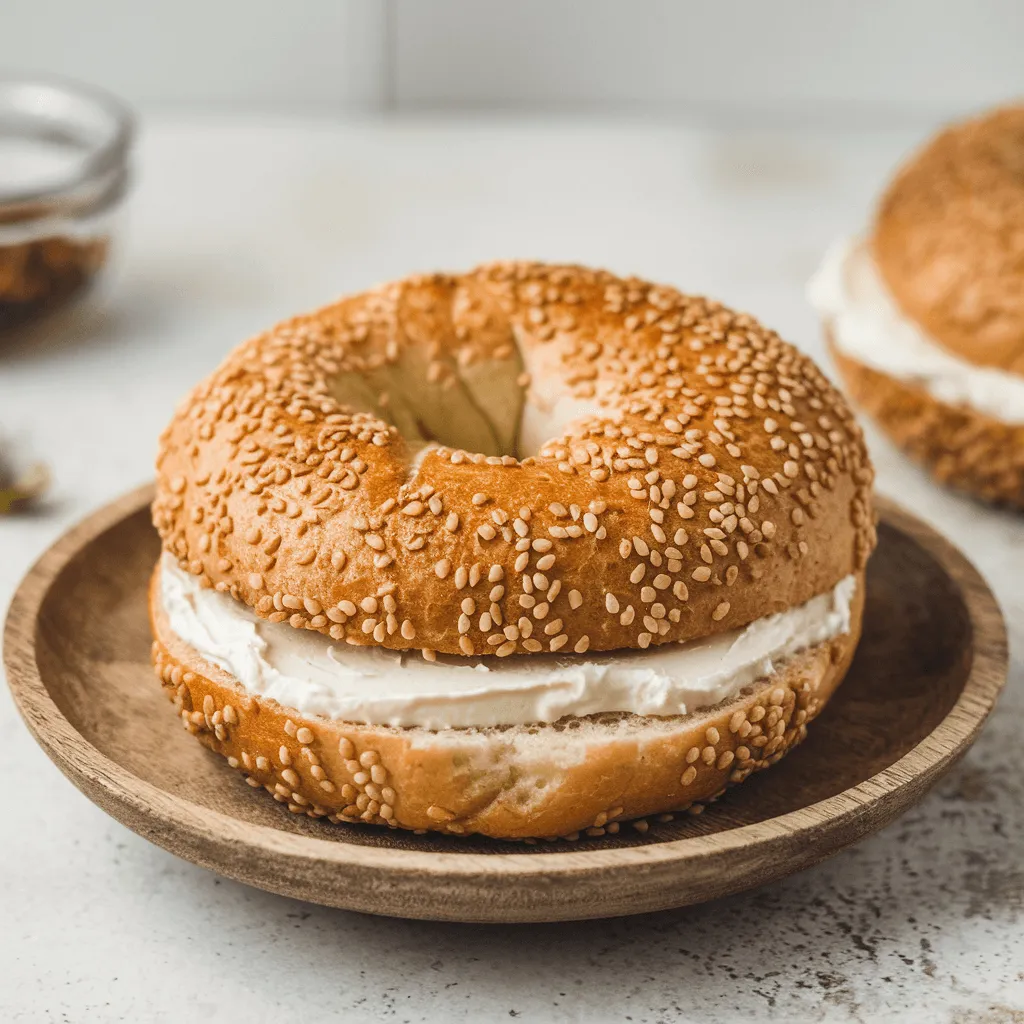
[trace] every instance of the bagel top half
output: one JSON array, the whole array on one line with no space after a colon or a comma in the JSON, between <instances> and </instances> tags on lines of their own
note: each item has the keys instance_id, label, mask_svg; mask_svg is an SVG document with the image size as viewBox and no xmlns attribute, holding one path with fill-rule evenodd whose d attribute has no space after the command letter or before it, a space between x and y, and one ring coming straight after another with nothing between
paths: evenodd
<instances>
[{"instance_id":1,"label":"bagel top half","mask_svg":"<svg viewBox=\"0 0 1024 1024\"><path fill-rule=\"evenodd\" d=\"M707 636L805 602L863 567L874 543L870 463L851 411L813 362L748 316L669 288L574 266L495 262L465 274L420 276L392 283L279 325L239 347L181 406L161 439L153 516L165 548L188 571L266 616L356 644L470 655L638 648Z\"/></svg>"},{"instance_id":2,"label":"bagel top half","mask_svg":"<svg viewBox=\"0 0 1024 1024\"><path fill-rule=\"evenodd\" d=\"M882 199L874 226L873 253L881 275L902 311L944 347L972 363L1024 374L1024 105L997 110L979 118L951 126L934 138L900 170Z\"/></svg>"}]
</instances>

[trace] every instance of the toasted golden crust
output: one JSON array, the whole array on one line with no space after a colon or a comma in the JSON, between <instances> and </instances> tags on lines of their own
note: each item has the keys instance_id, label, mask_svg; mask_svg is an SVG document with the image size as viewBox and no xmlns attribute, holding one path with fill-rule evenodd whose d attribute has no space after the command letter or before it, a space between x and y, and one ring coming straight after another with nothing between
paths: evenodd
<instances>
[{"instance_id":1,"label":"toasted golden crust","mask_svg":"<svg viewBox=\"0 0 1024 1024\"><path fill-rule=\"evenodd\" d=\"M618 829L617 821L680 809L717 797L726 787L777 761L805 736L807 725L820 711L845 675L860 635L865 581L859 576L850 633L803 651L737 698L687 716L662 718L610 715L564 720L556 725L501 729L428 731L420 729L378 728L303 715L243 690L231 676L207 662L170 630L160 604L156 575L150 593L154 665L187 730L242 771L253 788L264 788L292 811L316 817L508 839L570 835L585 830Z\"/></svg>"},{"instance_id":2,"label":"toasted golden crust","mask_svg":"<svg viewBox=\"0 0 1024 1024\"><path fill-rule=\"evenodd\" d=\"M881 201L874 228L873 253L882 275L901 309L941 344L972 362L1024 374L1024 105L995 111L979 118L947 128L911 159L896 176Z\"/></svg>"},{"instance_id":3,"label":"toasted golden crust","mask_svg":"<svg viewBox=\"0 0 1024 1024\"><path fill-rule=\"evenodd\" d=\"M863 567L874 543L870 466L859 429L843 399L812 362L749 317L671 289L575 267L501 263L465 274L410 278L282 324L242 346L186 400L161 440L154 516L165 547L182 566L269 618L357 643L468 654L632 649L708 635L803 602ZM594 407L533 453L520 452L516 438L521 400L587 402ZM417 459L409 436L446 442ZM463 451L460 437L490 451Z\"/></svg>"},{"instance_id":4,"label":"toasted golden crust","mask_svg":"<svg viewBox=\"0 0 1024 1024\"><path fill-rule=\"evenodd\" d=\"M868 367L844 354L829 338L829 347L852 400L876 420L896 444L927 469L939 482L987 501L1024 509L1024 426L1004 423L967 406L953 406L939 400L923 389Z\"/></svg>"}]
</instances>

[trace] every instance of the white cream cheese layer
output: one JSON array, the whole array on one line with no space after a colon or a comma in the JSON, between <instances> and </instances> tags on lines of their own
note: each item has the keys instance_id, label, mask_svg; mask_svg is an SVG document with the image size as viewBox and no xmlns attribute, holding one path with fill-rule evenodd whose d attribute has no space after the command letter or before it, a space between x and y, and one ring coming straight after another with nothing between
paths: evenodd
<instances>
[{"instance_id":1,"label":"white cream cheese layer","mask_svg":"<svg viewBox=\"0 0 1024 1024\"><path fill-rule=\"evenodd\" d=\"M917 324L902 314L880 275L866 243L859 240L844 240L833 245L808 287L808 298L822 316L830 321L834 344L843 353L867 367L921 387L946 404L966 405L1008 424L1024 423L1024 377L994 368L976 366L945 350Z\"/></svg>"},{"instance_id":2,"label":"white cream cheese layer","mask_svg":"<svg viewBox=\"0 0 1024 1024\"><path fill-rule=\"evenodd\" d=\"M646 715L681 715L716 703L771 672L786 656L849 631L856 578L845 577L834 589L798 607L757 620L742 629L683 644L663 645L649 650L566 656L539 654L503 659L438 656L435 662L426 662L418 652L404 653L337 643L318 633L260 619L251 609L225 594L200 587L198 579L180 570L173 559L164 555L160 572L162 604L172 630L206 659L233 675L245 689L305 713L367 724L430 728L507 725L555 721L564 716L620 711Z\"/></svg>"}]
</instances>

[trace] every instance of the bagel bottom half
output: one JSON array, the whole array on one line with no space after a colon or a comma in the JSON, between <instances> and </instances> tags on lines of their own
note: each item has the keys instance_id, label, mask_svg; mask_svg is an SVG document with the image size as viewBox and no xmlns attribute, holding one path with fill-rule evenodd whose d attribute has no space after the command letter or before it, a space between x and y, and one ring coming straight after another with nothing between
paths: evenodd
<instances>
[{"instance_id":1,"label":"bagel bottom half","mask_svg":"<svg viewBox=\"0 0 1024 1024\"><path fill-rule=\"evenodd\" d=\"M1024 425L1006 423L966 406L955 406L941 401L924 389L871 368L852 358L839 349L826 330L829 350L843 379L848 396L885 431L894 443L942 484L989 502L1024 509Z\"/></svg>"},{"instance_id":2,"label":"bagel bottom half","mask_svg":"<svg viewBox=\"0 0 1024 1024\"><path fill-rule=\"evenodd\" d=\"M859 639L864 605L864 576L859 575L849 632L802 651L780 665L774 673L718 705L683 716L661 717L609 714L567 719L548 725L433 731L417 728L378 727L305 715L244 690L233 677L209 662L171 631L161 606L157 570L150 592L154 666L186 729L244 773L250 786L264 789L294 813L403 828L516 839L616 832L619 821L684 809L716 798L729 786L778 761L806 736L808 723L819 713L844 677Z\"/></svg>"}]
</instances>

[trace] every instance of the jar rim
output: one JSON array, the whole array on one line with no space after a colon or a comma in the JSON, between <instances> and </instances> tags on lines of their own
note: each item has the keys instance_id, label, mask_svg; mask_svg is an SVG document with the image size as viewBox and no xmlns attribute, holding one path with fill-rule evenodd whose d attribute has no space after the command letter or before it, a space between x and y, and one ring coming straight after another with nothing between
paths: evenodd
<instances>
[{"instance_id":1,"label":"jar rim","mask_svg":"<svg viewBox=\"0 0 1024 1024\"><path fill-rule=\"evenodd\" d=\"M68 143L81 153L67 172L54 175L43 184L0 189L0 220L31 220L56 213L64 206L78 213L106 205L119 196L125 187L127 161L135 133L135 117L129 107L102 89L57 76L33 74L1 73L0 78L0 136L40 139Z\"/></svg>"}]
</instances>

